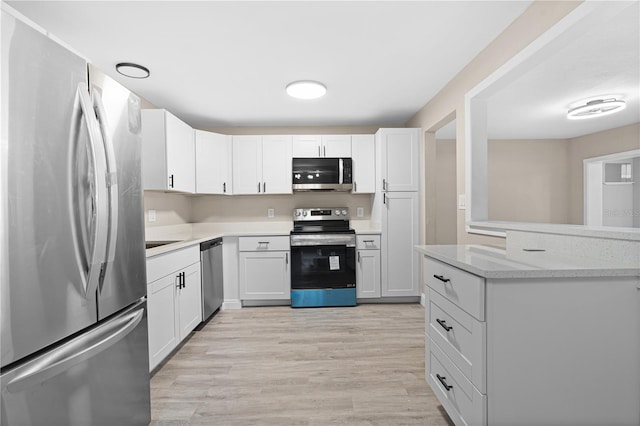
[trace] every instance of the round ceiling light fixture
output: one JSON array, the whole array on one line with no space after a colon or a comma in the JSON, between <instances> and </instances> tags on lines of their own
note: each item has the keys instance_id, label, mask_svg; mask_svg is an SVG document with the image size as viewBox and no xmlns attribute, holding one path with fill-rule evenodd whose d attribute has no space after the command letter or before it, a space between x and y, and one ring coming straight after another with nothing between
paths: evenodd
<instances>
[{"instance_id":1,"label":"round ceiling light fixture","mask_svg":"<svg viewBox=\"0 0 640 426\"><path fill-rule=\"evenodd\" d=\"M141 79L147 78L151 75L149 69L141 65L133 63L123 62L117 64L116 67L117 72L125 76L132 78Z\"/></svg>"},{"instance_id":2,"label":"round ceiling light fixture","mask_svg":"<svg viewBox=\"0 0 640 426\"><path fill-rule=\"evenodd\" d=\"M316 99L321 97L325 95L327 91L326 87L321 83L314 81L310 81L296 81L291 83L286 86L286 91L289 96L299 99Z\"/></svg>"},{"instance_id":3,"label":"round ceiling light fixture","mask_svg":"<svg viewBox=\"0 0 640 426\"><path fill-rule=\"evenodd\" d=\"M582 105L569 109L567 116L568 119L584 119L608 115L621 111L626 107L626 103L624 101L613 98L607 99L597 99L591 100Z\"/></svg>"}]
</instances>

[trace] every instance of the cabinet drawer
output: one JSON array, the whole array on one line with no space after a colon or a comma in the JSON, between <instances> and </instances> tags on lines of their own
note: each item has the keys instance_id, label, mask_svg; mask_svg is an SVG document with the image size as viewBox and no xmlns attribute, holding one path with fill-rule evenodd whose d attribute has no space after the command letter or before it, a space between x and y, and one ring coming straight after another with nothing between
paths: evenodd
<instances>
[{"instance_id":1,"label":"cabinet drawer","mask_svg":"<svg viewBox=\"0 0 640 426\"><path fill-rule=\"evenodd\" d=\"M200 261L200 252L199 245L195 245L148 258L146 263L147 271L147 283L150 283L170 274L186 267L192 264Z\"/></svg>"},{"instance_id":2,"label":"cabinet drawer","mask_svg":"<svg viewBox=\"0 0 640 426\"><path fill-rule=\"evenodd\" d=\"M484 278L474 275L452 266L428 257L424 257L424 279L426 285L440 294L457 306L481 321L484 321L485 309L485 283Z\"/></svg>"},{"instance_id":3,"label":"cabinet drawer","mask_svg":"<svg viewBox=\"0 0 640 426\"><path fill-rule=\"evenodd\" d=\"M427 380L434 393L445 409L455 424L482 425L487 425L487 396L478 391L451 362L448 358L432 340L425 345L429 348L425 362Z\"/></svg>"},{"instance_id":4,"label":"cabinet drawer","mask_svg":"<svg viewBox=\"0 0 640 426\"><path fill-rule=\"evenodd\" d=\"M239 251L286 251L290 250L290 241L289 236L262 236L258 237L239 237Z\"/></svg>"},{"instance_id":5,"label":"cabinet drawer","mask_svg":"<svg viewBox=\"0 0 640 426\"><path fill-rule=\"evenodd\" d=\"M433 290L428 289L426 316L426 331L428 335L451 360L455 365L482 393L486 393L486 370L485 366L486 330L486 323L477 320L457 307Z\"/></svg>"},{"instance_id":6,"label":"cabinet drawer","mask_svg":"<svg viewBox=\"0 0 640 426\"><path fill-rule=\"evenodd\" d=\"M381 247L381 239L380 235L356 235L356 246L358 250L368 250L366 249L379 250Z\"/></svg>"}]
</instances>

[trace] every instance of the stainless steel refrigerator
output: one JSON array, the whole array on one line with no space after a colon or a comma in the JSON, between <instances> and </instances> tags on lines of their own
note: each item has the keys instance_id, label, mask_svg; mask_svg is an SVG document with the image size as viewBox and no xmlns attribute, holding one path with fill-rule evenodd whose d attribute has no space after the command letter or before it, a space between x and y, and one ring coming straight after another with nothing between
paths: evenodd
<instances>
[{"instance_id":1,"label":"stainless steel refrigerator","mask_svg":"<svg viewBox=\"0 0 640 426\"><path fill-rule=\"evenodd\" d=\"M0 160L1 222L0 246L1 394L0 420L2 425L147 425L150 420L150 410L143 210L142 206L140 112L139 99L124 88L87 65L86 61L2 10L1 130Z\"/></svg>"}]
</instances>

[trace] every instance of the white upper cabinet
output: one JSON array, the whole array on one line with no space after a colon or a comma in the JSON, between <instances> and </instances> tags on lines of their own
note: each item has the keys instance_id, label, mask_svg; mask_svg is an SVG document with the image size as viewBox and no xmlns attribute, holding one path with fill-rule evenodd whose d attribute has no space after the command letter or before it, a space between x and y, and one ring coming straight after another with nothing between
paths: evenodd
<instances>
[{"instance_id":1,"label":"white upper cabinet","mask_svg":"<svg viewBox=\"0 0 640 426\"><path fill-rule=\"evenodd\" d=\"M232 136L233 154L233 194L292 194L292 186L291 177L292 171L291 136L250 136Z\"/></svg>"},{"instance_id":2,"label":"white upper cabinet","mask_svg":"<svg viewBox=\"0 0 640 426\"><path fill-rule=\"evenodd\" d=\"M352 153L351 150L351 135L297 135L293 137L293 157L301 158L332 157L350 158Z\"/></svg>"},{"instance_id":3,"label":"white upper cabinet","mask_svg":"<svg viewBox=\"0 0 640 426\"><path fill-rule=\"evenodd\" d=\"M414 128L386 128L380 130L376 133L377 143L379 147L379 152L381 156L381 175L379 178L381 189L386 192L409 191L419 191L419 151L420 129Z\"/></svg>"},{"instance_id":4,"label":"white upper cabinet","mask_svg":"<svg viewBox=\"0 0 640 426\"><path fill-rule=\"evenodd\" d=\"M374 135L353 135L351 138L351 148L353 167L353 193L375 193L375 140Z\"/></svg>"},{"instance_id":5,"label":"white upper cabinet","mask_svg":"<svg viewBox=\"0 0 640 426\"><path fill-rule=\"evenodd\" d=\"M232 175L231 171L232 155L232 147L231 136L198 130L195 130L195 155L196 177L196 192L202 194L232 194Z\"/></svg>"},{"instance_id":6,"label":"white upper cabinet","mask_svg":"<svg viewBox=\"0 0 640 426\"><path fill-rule=\"evenodd\" d=\"M195 154L194 131L191 127L167 111L160 109L147 109L142 111L142 124L143 146L142 160L143 180L143 189L148 190L174 191L191 193L195 192Z\"/></svg>"}]
</instances>

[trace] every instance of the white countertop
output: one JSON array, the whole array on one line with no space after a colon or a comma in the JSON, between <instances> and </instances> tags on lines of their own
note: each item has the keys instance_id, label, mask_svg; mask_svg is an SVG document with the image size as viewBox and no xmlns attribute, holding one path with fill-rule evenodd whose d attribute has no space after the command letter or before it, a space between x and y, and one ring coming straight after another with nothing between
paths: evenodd
<instances>
[{"instance_id":1,"label":"white countertop","mask_svg":"<svg viewBox=\"0 0 640 426\"><path fill-rule=\"evenodd\" d=\"M175 241L175 242L145 250L147 258L199 244L206 241L221 237L266 236L288 236L294 225L290 220L282 222L244 222L210 223L187 224L157 227L150 227L145 229L146 237L146 242L154 242ZM375 222L352 220L350 224L357 234L381 234L380 228Z\"/></svg>"},{"instance_id":2,"label":"white countertop","mask_svg":"<svg viewBox=\"0 0 640 426\"><path fill-rule=\"evenodd\" d=\"M515 253L509 253L504 249L480 245L421 245L414 247L417 251L427 256L459 268L479 276L492 279L527 278L580 277L598 277L631 276L640 277L640 265L633 265L610 259L602 259L554 254L543 251L530 252L521 250Z\"/></svg>"}]
</instances>

